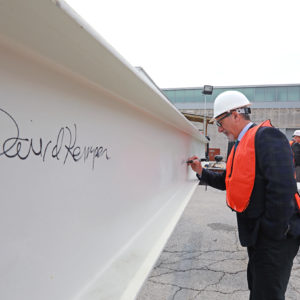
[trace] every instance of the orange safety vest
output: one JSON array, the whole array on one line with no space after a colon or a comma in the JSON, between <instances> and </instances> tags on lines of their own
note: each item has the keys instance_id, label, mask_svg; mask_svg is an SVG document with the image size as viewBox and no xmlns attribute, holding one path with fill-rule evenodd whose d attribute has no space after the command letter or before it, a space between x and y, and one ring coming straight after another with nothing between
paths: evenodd
<instances>
[{"instance_id":1,"label":"orange safety vest","mask_svg":"<svg viewBox=\"0 0 300 300\"><path fill-rule=\"evenodd\" d=\"M229 207L237 212L243 212L248 207L253 188L254 187L256 159L255 154L255 137L257 130L261 127L272 127L270 120L268 120L248 130L243 137L238 146L238 151L233 147L228 158L226 166L226 176L225 180L226 188L226 200ZM298 193L296 193L295 198L298 207L300 210L300 198Z\"/></svg>"}]
</instances>

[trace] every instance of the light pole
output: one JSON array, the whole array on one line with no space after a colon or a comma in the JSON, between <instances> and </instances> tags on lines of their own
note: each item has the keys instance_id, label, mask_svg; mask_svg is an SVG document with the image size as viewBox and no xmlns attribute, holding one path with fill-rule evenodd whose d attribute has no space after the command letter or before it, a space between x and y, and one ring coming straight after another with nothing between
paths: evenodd
<instances>
[{"instance_id":1,"label":"light pole","mask_svg":"<svg viewBox=\"0 0 300 300\"><path fill-rule=\"evenodd\" d=\"M206 107L206 95L212 95L213 91L213 86L209 85L204 85L202 92L203 95L204 93L204 134L206 138L207 136L207 124ZM207 143L206 152L206 158L208 161L209 144L210 143Z\"/></svg>"}]
</instances>

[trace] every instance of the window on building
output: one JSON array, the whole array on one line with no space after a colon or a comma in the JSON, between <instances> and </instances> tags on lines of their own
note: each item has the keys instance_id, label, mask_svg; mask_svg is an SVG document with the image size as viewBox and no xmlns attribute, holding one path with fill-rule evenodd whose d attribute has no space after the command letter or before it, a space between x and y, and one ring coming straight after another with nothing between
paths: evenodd
<instances>
[{"instance_id":1,"label":"window on building","mask_svg":"<svg viewBox=\"0 0 300 300\"><path fill-rule=\"evenodd\" d=\"M238 88L240 89L236 89L245 95L248 99L249 101L253 101L254 97L254 88Z\"/></svg>"},{"instance_id":2,"label":"window on building","mask_svg":"<svg viewBox=\"0 0 300 300\"><path fill-rule=\"evenodd\" d=\"M268 102L272 101L276 101L276 88L274 87L267 87L263 88L265 89L265 94L264 101L268 101Z\"/></svg>"},{"instance_id":3,"label":"window on building","mask_svg":"<svg viewBox=\"0 0 300 300\"><path fill-rule=\"evenodd\" d=\"M185 90L184 93L184 102L196 102L196 100L194 96L194 90Z\"/></svg>"},{"instance_id":4,"label":"window on building","mask_svg":"<svg viewBox=\"0 0 300 300\"><path fill-rule=\"evenodd\" d=\"M300 101L300 87L289 87L287 93L288 91L288 93L287 97L288 101Z\"/></svg>"},{"instance_id":5,"label":"window on building","mask_svg":"<svg viewBox=\"0 0 300 300\"><path fill-rule=\"evenodd\" d=\"M287 87L277 87L277 97L278 101L287 101Z\"/></svg>"},{"instance_id":6,"label":"window on building","mask_svg":"<svg viewBox=\"0 0 300 300\"><path fill-rule=\"evenodd\" d=\"M252 101L257 102L264 102L265 100L265 88L263 87L257 87L259 88L255 88L254 100Z\"/></svg>"}]
</instances>

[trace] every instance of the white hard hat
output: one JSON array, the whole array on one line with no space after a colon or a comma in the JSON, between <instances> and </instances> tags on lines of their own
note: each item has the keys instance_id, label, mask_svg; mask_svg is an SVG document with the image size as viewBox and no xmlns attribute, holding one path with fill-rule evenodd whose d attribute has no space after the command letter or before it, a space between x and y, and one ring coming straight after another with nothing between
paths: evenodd
<instances>
[{"instance_id":1,"label":"white hard hat","mask_svg":"<svg viewBox=\"0 0 300 300\"><path fill-rule=\"evenodd\" d=\"M239 108L247 106L250 106L251 104L245 95L240 92L236 91L226 91L217 96L214 102L214 114L213 119L214 119L224 113Z\"/></svg>"},{"instance_id":2,"label":"white hard hat","mask_svg":"<svg viewBox=\"0 0 300 300\"><path fill-rule=\"evenodd\" d=\"M295 130L293 136L300 136L300 130Z\"/></svg>"}]
</instances>

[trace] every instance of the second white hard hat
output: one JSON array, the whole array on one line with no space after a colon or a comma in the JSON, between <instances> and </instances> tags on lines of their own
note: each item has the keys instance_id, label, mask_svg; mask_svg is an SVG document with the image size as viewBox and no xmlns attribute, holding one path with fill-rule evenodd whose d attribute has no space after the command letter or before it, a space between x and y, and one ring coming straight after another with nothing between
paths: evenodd
<instances>
[{"instance_id":1,"label":"second white hard hat","mask_svg":"<svg viewBox=\"0 0 300 300\"><path fill-rule=\"evenodd\" d=\"M300 136L300 130L295 130L293 136Z\"/></svg>"},{"instance_id":2,"label":"second white hard hat","mask_svg":"<svg viewBox=\"0 0 300 300\"><path fill-rule=\"evenodd\" d=\"M217 96L214 102L214 114L213 119L214 119L219 116L226 112L228 112L235 109L247 106L250 106L251 104L245 95L240 92L236 91L226 91Z\"/></svg>"}]
</instances>

